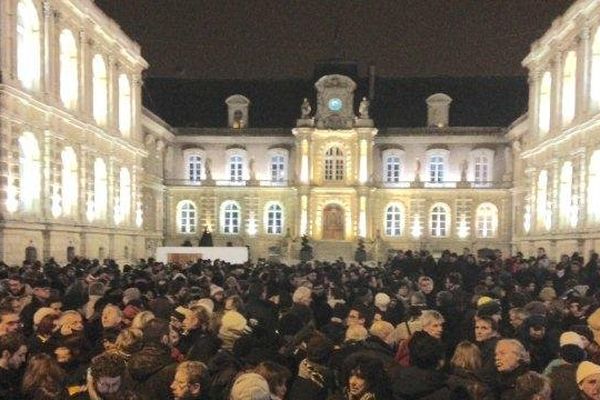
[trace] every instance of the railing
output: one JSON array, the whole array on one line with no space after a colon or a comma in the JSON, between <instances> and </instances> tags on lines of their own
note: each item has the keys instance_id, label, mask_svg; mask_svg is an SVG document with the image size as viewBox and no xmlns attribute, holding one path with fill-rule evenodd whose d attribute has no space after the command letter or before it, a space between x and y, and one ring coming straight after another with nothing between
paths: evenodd
<instances>
[{"instance_id":1,"label":"railing","mask_svg":"<svg viewBox=\"0 0 600 400\"><path fill-rule=\"evenodd\" d=\"M508 181L477 182L471 181L446 181L442 182L408 181L389 182L381 181L375 181L370 183L366 183L365 186L386 189L485 189L509 189L513 187L512 182ZM208 187L285 187L294 186L295 182L287 180L200 180L197 181L186 179L166 179L165 184L169 186ZM321 186L328 186L325 181Z\"/></svg>"}]
</instances>

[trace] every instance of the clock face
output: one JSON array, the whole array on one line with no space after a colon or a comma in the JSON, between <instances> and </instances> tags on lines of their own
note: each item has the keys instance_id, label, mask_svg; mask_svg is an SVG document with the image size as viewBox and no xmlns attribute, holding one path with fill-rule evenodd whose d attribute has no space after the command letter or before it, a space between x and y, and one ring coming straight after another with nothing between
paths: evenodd
<instances>
[{"instance_id":1,"label":"clock face","mask_svg":"<svg viewBox=\"0 0 600 400\"><path fill-rule=\"evenodd\" d=\"M341 110L343 105L343 102L338 98L330 98L328 102L328 108L332 111L337 112Z\"/></svg>"}]
</instances>

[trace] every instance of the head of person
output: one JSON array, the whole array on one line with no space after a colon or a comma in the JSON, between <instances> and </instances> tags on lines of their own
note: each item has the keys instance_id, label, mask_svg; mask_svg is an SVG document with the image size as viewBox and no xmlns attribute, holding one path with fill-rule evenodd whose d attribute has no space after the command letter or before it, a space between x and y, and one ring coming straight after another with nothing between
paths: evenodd
<instances>
[{"instance_id":1,"label":"head of person","mask_svg":"<svg viewBox=\"0 0 600 400\"><path fill-rule=\"evenodd\" d=\"M541 315L532 315L525 320L524 325L528 331L528 335L531 340L541 340L545 338L546 332L546 328L547 322L545 317Z\"/></svg>"},{"instance_id":2,"label":"head of person","mask_svg":"<svg viewBox=\"0 0 600 400\"><path fill-rule=\"evenodd\" d=\"M22 386L23 394L29 397L33 395L35 391L41 389L45 393L49 395L59 395L65 376L64 372L55 359L44 353L40 353L33 356L29 361L23 377Z\"/></svg>"},{"instance_id":3,"label":"head of person","mask_svg":"<svg viewBox=\"0 0 600 400\"><path fill-rule=\"evenodd\" d=\"M185 361L177 366L175 375L170 387L175 400L181 400L185 399L190 400L195 399L199 399L202 394L206 389L208 385L208 369L204 363L197 361Z\"/></svg>"},{"instance_id":4,"label":"head of person","mask_svg":"<svg viewBox=\"0 0 600 400\"><path fill-rule=\"evenodd\" d=\"M551 384L549 378L534 371L528 371L517 378L515 389L515 400L552 400L552 393Z\"/></svg>"},{"instance_id":5,"label":"head of person","mask_svg":"<svg viewBox=\"0 0 600 400\"><path fill-rule=\"evenodd\" d=\"M136 329L143 330L143 329L147 323L149 321L155 318L155 314L150 311L142 311L135 315L133 319L130 327Z\"/></svg>"},{"instance_id":6,"label":"head of person","mask_svg":"<svg viewBox=\"0 0 600 400\"><path fill-rule=\"evenodd\" d=\"M119 327L123 320L123 314L121 310L118 306L111 304L107 304L104 308L102 312L101 319L102 327L106 329L109 328Z\"/></svg>"},{"instance_id":7,"label":"head of person","mask_svg":"<svg viewBox=\"0 0 600 400\"><path fill-rule=\"evenodd\" d=\"M58 323L59 331L62 336L66 336L82 332L84 328L83 322L83 318L79 312L73 310L69 310L61 314L60 318L58 319Z\"/></svg>"},{"instance_id":8,"label":"head of person","mask_svg":"<svg viewBox=\"0 0 600 400\"><path fill-rule=\"evenodd\" d=\"M238 295L233 295L228 297L227 297L224 303L224 307L225 311L233 310L236 311L240 312L243 310L243 306L244 306L242 298Z\"/></svg>"},{"instance_id":9,"label":"head of person","mask_svg":"<svg viewBox=\"0 0 600 400\"><path fill-rule=\"evenodd\" d=\"M133 328L128 328L120 331L117 336L114 343L114 348L119 351L126 354L130 355L137 351L141 349L143 345L143 334L141 330Z\"/></svg>"},{"instance_id":10,"label":"head of person","mask_svg":"<svg viewBox=\"0 0 600 400\"><path fill-rule=\"evenodd\" d=\"M8 333L15 332L19 331L21 329L22 325L19 314L13 311L12 309L5 308L0 310L0 336Z\"/></svg>"},{"instance_id":11,"label":"head of person","mask_svg":"<svg viewBox=\"0 0 600 400\"><path fill-rule=\"evenodd\" d=\"M418 286L420 291L426 295L432 293L434 289L434 282L432 278L428 276L421 276L418 280Z\"/></svg>"},{"instance_id":12,"label":"head of person","mask_svg":"<svg viewBox=\"0 0 600 400\"><path fill-rule=\"evenodd\" d=\"M458 272L451 272L447 277L445 281L445 286L446 290L450 290L450 291L458 289L462 284L462 277L460 273Z\"/></svg>"},{"instance_id":13,"label":"head of person","mask_svg":"<svg viewBox=\"0 0 600 400\"><path fill-rule=\"evenodd\" d=\"M44 279L40 279L33 282L32 287L32 292L34 296L41 300L45 301L49 299L51 295L51 290L49 281Z\"/></svg>"},{"instance_id":14,"label":"head of person","mask_svg":"<svg viewBox=\"0 0 600 400\"><path fill-rule=\"evenodd\" d=\"M578 365L576 372L576 380L579 388L585 399L596 400L600 400L600 366L588 361L584 361Z\"/></svg>"},{"instance_id":15,"label":"head of person","mask_svg":"<svg viewBox=\"0 0 600 400\"><path fill-rule=\"evenodd\" d=\"M126 366L125 362L122 357L111 353L103 353L92 360L90 367L89 374L92 380L91 384L92 390L96 392L103 399L117 399L118 394L122 387Z\"/></svg>"},{"instance_id":16,"label":"head of person","mask_svg":"<svg viewBox=\"0 0 600 400\"><path fill-rule=\"evenodd\" d=\"M24 336L20 333L16 332L13 332L0 336L0 362L3 368L15 370L20 368L26 360L27 350L26 342Z\"/></svg>"},{"instance_id":17,"label":"head of person","mask_svg":"<svg viewBox=\"0 0 600 400\"><path fill-rule=\"evenodd\" d=\"M453 356L451 360L451 367L456 368L472 371L477 371L482 367L481 353L478 346L468 341L463 341L458 344L456 348Z\"/></svg>"},{"instance_id":18,"label":"head of person","mask_svg":"<svg viewBox=\"0 0 600 400\"><path fill-rule=\"evenodd\" d=\"M334 349L334 343L328 338L324 335L316 331L307 341L307 357L308 361L318 364L327 364L328 361Z\"/></svg>"},{"instance_id":19,"label":"head of person","mask_svg":"<svg viewBox=\"0 0 600 400\"><path fill-rule=\"evenodd\" d=\"M168 322L160 318L156 318L149 321L146 325L143 330L143 339L145 345L171 345L170 332L170 326Z\"/></svg>"},{"instance_id":20,"label":"head of person","mask_svg":"<svg viewBox=\"0 0 600 400\"><path fill-rule=\"evenodd\" d=\"M355 325L348 326L345 335L345 342L361 342L367 339L368 335L368 331L364 326L355 324Z\"/></svg>"},{"instance_id":21,"label":"head of person","mask_svg":"<svg viewBox=\"0 0 600 400\"><path fill-rule=\"evenodd\" d=\"M379 394L379 384L385 374L383 372L383 362L374 357L358 354L354 356L350 356L346 363L345 371L346 391L352 399L360 399L368 393L370 393L376 396Z\"/></svg>"},{"instance_id":22,"label":"head of person","mask_svg":"<svg viewBox=\"0 0 600 400\"><path fill-rule=\"evenodd\" d=\"M354 304L349 310L346 320L346 324L348 327L356 325L365 326L367 322L368 317L366 308L360 304Z\"/></svg>"},{"instance_id":23,"label":"head of person","mask_svg":"<svg viewBox=\"0 0 600 400\"><path fill-rule=\"evenodd\" d=\"M483 342L492 338L498 336L498 325L495 319L489 316L475 316L475 340L478 342Z\"/></svg>"},{"instance_id":24,"label":"head of person","mask_svg":"<svg viewBox=\"0 0 600 400\"><path fill-rule=\"evenodd\" d=\"M431 336L437 339L441 339L443 332L444 317L438 312L434 310L424 310L421 314L420 319L423 330Z\"/></svg>"},{"instance_id":25,"label":"head of person","mask_svg":"<svg viewBox=\"0 0 600 400\"><path fill-rule=\"evenodd\" d=\"M529 314L522 308L518 307L514 307L509 310L509 322L512 327L516 330L520 328L524 321L528 318Z\"/></svg>"},{"instance_id":26,"label":"head of person","mask_svg":"<svg viewBox=\"0 0 600 400\"><path fill-rule=\"evenodd\" d=\"M298 304L306 306L310 306L310 305L312 301L312 291L310 288L303 286L299 286L295 291L293 295L292 300L295 304Z\"/></svg>"},{"instance_id":27,"label":"head of person","mask_svg":"<svg viewBox=\"0 0 600 400\"><path fill-rule=\"evenodd\" d=\"M424 332L416 332L411 339L408 345L411 363L410 364L422 369L437 369L442 367L445 354L445 350L441 341Z\"/></svg>"},{"instance_id":28,"label":"head of person","mask_svg":"<svg viewBox=\"0 0 600 400\"><path fill-rule=\"evenodd\" d=\"M495 363L497 371L501 373L505 373L510 372L518 368L519 366L529 364L530 360L529 354L521 342L514 339L503 339L498 341L495 348Z\"/></svg>"},{"instance_id":29,"label":"head of person","mask_svg":"<svg viewBox=\"0 0 600 400\"><path fill-rule=\"evenodd\" d=\"M11 295L16 296L22 293L24 289L24 283L23 279L20 275L16 274L12 274L14 275L10 275L7 282L8 290Z\"/></svg>"},{"instance_id":30,"label":"head of person","mask_svg":"<svg viewBox=\"0 0 600 400\"><path fill-rule=\"evenodd\" d=\"M271 400L271 394L268 383L260 374L253 372L247 372L238 376L233 385L230 394L230 400Z\"/></svg>"},{"instance_id":31,"label":"head of person","mask_svg":"<svg viewBox=\"0 0 600 400\"><path fill-rule=\"evenodd\" d=\"M277 363L270 361L262 361L253 371L262 376L268 383L270 392L275 399L284 399L287 392L287 382L291 376L289 369Z\"/></svg>"},{"instance_id":32,"label":"head of person","mask_svg":"<svg viewBox=\"0 0 600 400\"><path fill-rule=\"evenodd\" d=\"M386 321L380 320L374 322L371 326L369 330L369 334L374 337L376 337L383 341L387 343L391 333L394 331L394 326L390 323Z\"/></svg>"}]
</instances>

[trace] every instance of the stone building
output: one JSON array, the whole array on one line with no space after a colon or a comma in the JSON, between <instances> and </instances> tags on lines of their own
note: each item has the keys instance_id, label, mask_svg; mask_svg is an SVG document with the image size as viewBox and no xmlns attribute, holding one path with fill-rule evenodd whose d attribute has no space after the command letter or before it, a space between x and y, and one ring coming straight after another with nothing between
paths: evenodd
<instances>
[{"instance_id":1,"label":"stone building","mask_svg":"<svg viewBox=\"0 0 600 400\"><path fill-rule=\"evenodd\" d=\"M148 66L137 45L89 0L8 0L0 2L0 258L14 264L27 257L66 259L75 254L125 261L150 256L159 245L197 244L204 229L212 233L215 245L249 245L252 257L296 258L301 235L310 236L317 258L350 258L362 237L371 259L383 259L394 249L427 249L437 254L444 249L489 248L530 253L541 245L551 254L598 248L600 212L594 205L594 189L600 182L600 147L597 132L600 107L600 6L594 0L578 0L534 46L522 64L530 70L528 107L526 82L510 78L397 80L377 78L371 68L369 78L358 77L354 63L323 63L311 82L213 82L147 78L141 91L141 73Z\"/></svg>"}]
</instances>

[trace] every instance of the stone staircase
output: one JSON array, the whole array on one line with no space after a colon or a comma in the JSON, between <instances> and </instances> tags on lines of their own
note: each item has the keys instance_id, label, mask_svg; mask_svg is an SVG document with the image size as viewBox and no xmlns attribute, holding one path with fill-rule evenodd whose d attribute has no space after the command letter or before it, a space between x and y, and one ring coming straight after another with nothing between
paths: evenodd
<instances>
[{"instance_id":1,"label":"stone staircase","mask_svg":"<svg viewBox=\"0 0 600 400\"><path fill-rule=\"evenodd\" d=\"M313 255L315 260L328 261L334 261L341 257L346 261L354 261L354 254L357 244L353 241L331 241L315 241L311 243L313 246Z\"/></svg>"}]
</instances>

